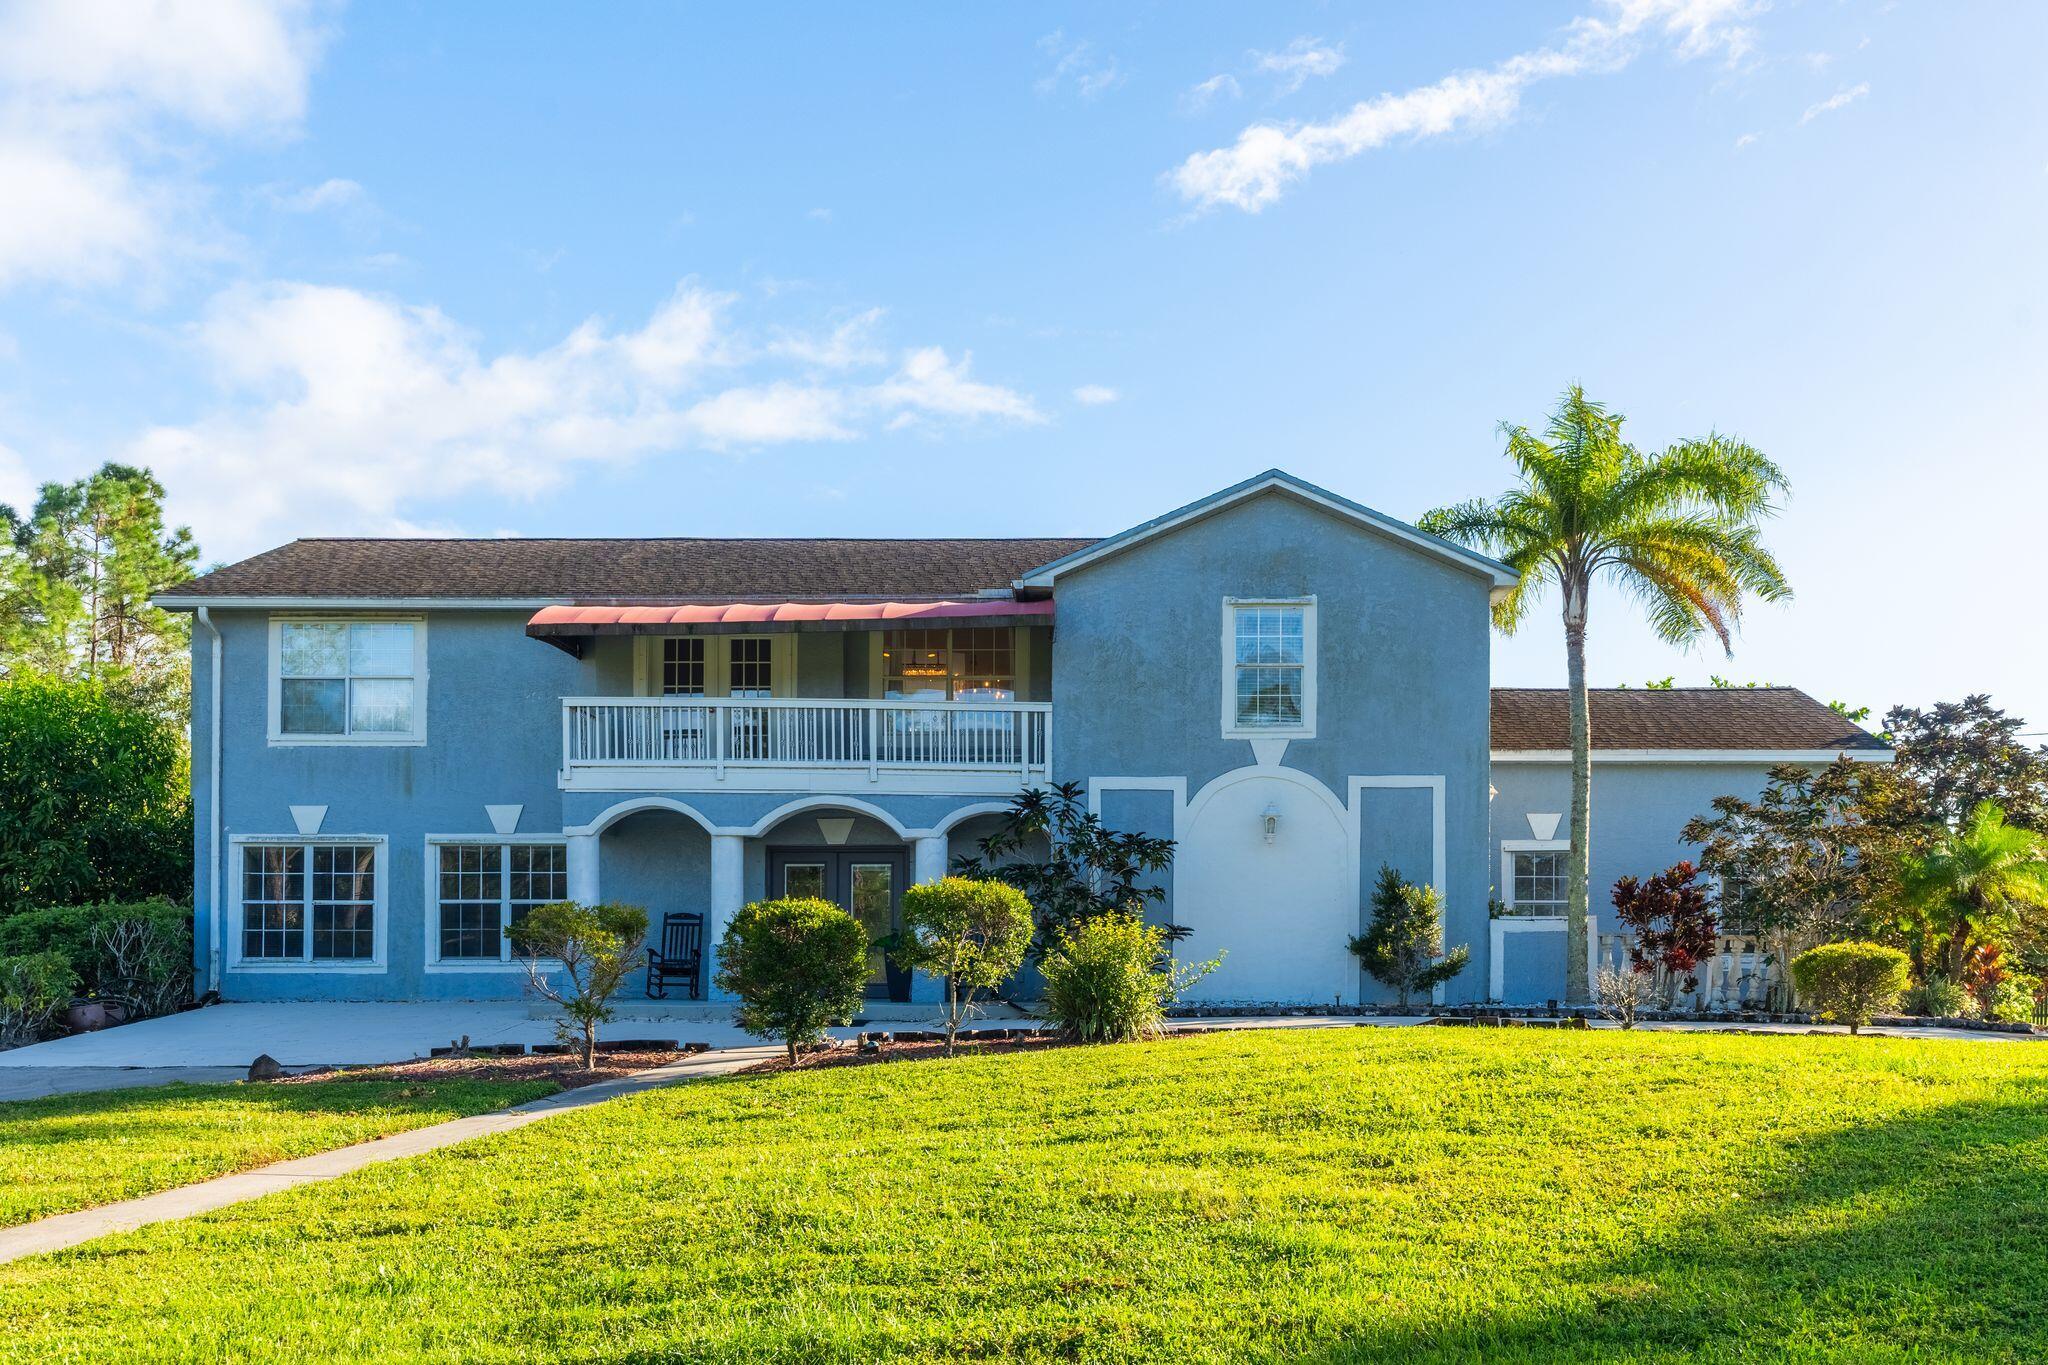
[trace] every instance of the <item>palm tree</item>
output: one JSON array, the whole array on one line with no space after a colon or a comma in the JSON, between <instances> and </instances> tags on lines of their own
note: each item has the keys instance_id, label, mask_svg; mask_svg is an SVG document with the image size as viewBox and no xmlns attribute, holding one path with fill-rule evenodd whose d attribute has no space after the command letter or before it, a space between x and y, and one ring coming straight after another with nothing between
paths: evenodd
<instances>
[{"instance_id":1,"label":"palm tree","mask_svg":"<svg viewBox=\"0 0 2048 1365\"><path fill-rule=\"evenodd\" d=\"M1717 434L1682 441L1647 456L1621 438L1624 417L1589 399L1576 384L1566 391L1541 436L1507 422L1500 427L1520 483L1494 500L1477 499L1432 511L1419 522L1423 529L1495 555L1522 577L1493 607L1495 626L1510 635L1523 623L1543 587L1554 583L1560 591L1568 666L1572 776L1567 921L1567 1000L1587 1003L1590 752L1585 646L1589 600L1596 579L1614 582L1638 602L1660 638L1683 647L1710 631L1728 653L1745 596L1776 602L1792 594L1776 559L1762 546L1758 522L1776 512L1773 499L1787 484L1776 464L1747 444Z\"/></svg>"},{"instance_id":2,"label":"palm tree","mask_svg":"<svg viewBox=\"0 0 2048 1365\"><path fill-rule=\"evenodd\" d=\"M2048 907L2048 836L2007 824L2004 809L1989 800L1978 803L1962 830L1942 829L1928 853L1903 856L1900 929L1907 935L1915 967L1923 979L1932 974L1959 981L1972 948L2010 940L2022 909Z\"/></svg>"}]
</instances>

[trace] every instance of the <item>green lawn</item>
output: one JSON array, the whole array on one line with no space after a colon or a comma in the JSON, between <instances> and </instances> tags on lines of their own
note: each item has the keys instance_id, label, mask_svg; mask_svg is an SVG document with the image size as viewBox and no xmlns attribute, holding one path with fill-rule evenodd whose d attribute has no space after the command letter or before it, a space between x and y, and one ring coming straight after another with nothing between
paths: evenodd
<instances>
[{"instance_id":1,"label":"green lawn","mask_svg":"<svg viewBox=\"0 0 2048 1365\"><path fill-rule=\"evenodd\" d=\"M24 1359L766 1359L1319 1360L1669 1359L2034 1360L2048 1354L2048 1047L2024 1043L1428 1029L1213 1035L1146 1045L717 1080L652 1093L211 1215L0 1268L0 1351Z\"/></svg>"},{"instance_id":2,"label":"green lawn","mask_svg":"<svg viewBox=\"0 0 2048 1365\"><path fill-rule=\"evenodd\" d=\"M240 1084L180 1085L68 1095L0 1104L0 1227L112 1202L536 1098L557 1088L550 1082L368 1080L259 1085Z\"/></svg>"}]
</instances>

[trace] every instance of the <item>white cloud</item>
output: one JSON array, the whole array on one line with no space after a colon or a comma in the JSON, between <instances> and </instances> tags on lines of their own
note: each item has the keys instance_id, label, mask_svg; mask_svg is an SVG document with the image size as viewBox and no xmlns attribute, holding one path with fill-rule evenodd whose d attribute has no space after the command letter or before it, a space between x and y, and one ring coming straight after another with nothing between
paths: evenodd
<instances>
[{"instance_id":1,"label":"white cloud","mask_svg":"<svg viewBox=\"0 0 2048 1365\"><path fill-rule=\"evenodd\" d=\"M10 210L0 217L0 286L35 278L70 284L106 283L188 242L203 195L192 181L176 142L185 131L258 138L290 133L304 113L308 78L323 39L306 4L291 0L0 0L0 184L6 187Z\"/></svg>"},{"instance_id":2,"label":"white cloud","mask_svg":"<svg viewBox=\"0 0 2048 1365\"><path fill-rule=\"evenodd\" d=\"M1841 90L1834 95L1807 108L1798 122L1803 125L1823 115L1843 108L1867 95L1870 88L1867 82Z\"/></svg>"},{"instance_id":3,"label":"white cloud","mask_svg":"<svg viewBox=\"0 0 2048 1365\"><path fill-rule=\"evenodd\" d=\"M1256 51L1251 54L1255 69L1276 79L1280 94L1297 92L1309 79L1326 77L1335 73L1346 61L1341 43L1330 47L1318 38L1297 37L1285 48L1278 51Z\"/></svg>"},{"instance_id":4,"label":"white cloud","mask_svg":"<svg viewBox=\"0 0 2048 1365\"><path fill-rule=\"evenodd\" d=\"M1735 150L1743 150L1759 141L1761 135L1751 132L1739 135L1735 140L1734 145Z\"/></svg>"},{"instance_id":5,"label":"white cloud","mask_svg":"<svg viewBox=\"0 0 2048 1365\"><path fill-rule=\"evenodd\" d=\"M288 191L272 187L265 196L273 206L285 212L304 213L353 208L367 204L369 195L357 181L344 178L330 178L316 185Z\"/></svg>"},{"instance_id":6,"label":"white cloud","mask_svg":"<svg viewBox=\"0 0 2048 1365\"><path fill-rule=\"evenodd\" d=\"M1574 18L1558 44L1513 56L1488 69L1453 72L1432 84L1359 102L1345 113L1325 122L1256 124L1243 130L1234 145L1191 155L1166 177L1178 193L1199 208L1230 206L1252 213L1264 209L1316 166L1346 160L1399 139L1414 140L1498 125L1516 114L1526 88L1545 79L1616 71L1632 62L1649 40L1662 37L1686 60L1722 51L1733 62L1753 47L1754 32L1740 22L1757 10L1759 0L1604 0L1601 15Z\"/></svg>"},{"instance_id":7,"label":"white cloud","mask_svg":"<svg viewBox=\"0 0 2048 1365\"><path fill-rule=\"evenodd\" d=\"M1039 40L1039 50L1052 59L1052 66L1034 84L1041 97L1055 95L1069 82L1082 99L1091 101L1122 83L1123 75L1114 56L1099 56L1087 40L1068 40L1062 30L1056 30Z\"/></svg>"},{"instance_id":8,"label":"white cloud","mask_svg":"<svg viewBox=\"0 0 2048 1365\"><path fill-rule=\"evenodd\" d=\"M1190 111L1199 111L1219 97L1238 98L1241 94L1241 88L1235 77L1227 73L1219 73L1191 87L1182 98L1183 107Z\"/></svg>"},{"instance_id":9,"label":"white cloud","mask_svg":"<svg viewBox=\"0 0 2048 1365\"><path fill-rule=\"evenodd\" d=\"M1086 384L1075 388L1072 392L1073 399L1081 404L1091 406L1107 405L1119 401L1120 393L1114 388L1098 384Z\"/></svg>"},{"instance_id":10,"label":"white cloud","mask_svg":"<svg viewBox=\"0 0 2048 1365\"><path fill-rule=\"evenodd\" d=\"M1028 395L970 377L969 362L937 347L913 348L891 360L871 338L875 313L827 332L822 351L800 360L783 333L759 340L733 321L741 301L686 281L638 327L620 330L591 318L545 349L487 355L468 332L438 310L348 288L296 283L236 287L214 298L191 337L222 389L216 411L192 424L151 429L134 438L121 457L157 470L210 555L243 553L291 534L381 531L440 520L419 510L464 494L531 496L557 486L579 466L685 452L852 438L910 422L1043 421ZM821 364L820 356L841 366L827 375L788 372L789 363Z\"/></svg>"}]
</instances>

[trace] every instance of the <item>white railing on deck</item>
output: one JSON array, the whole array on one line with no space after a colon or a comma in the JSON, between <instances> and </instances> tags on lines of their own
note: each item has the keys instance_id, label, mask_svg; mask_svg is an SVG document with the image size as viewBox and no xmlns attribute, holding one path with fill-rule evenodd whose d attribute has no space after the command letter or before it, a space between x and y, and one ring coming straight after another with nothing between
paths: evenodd
<instances>
[{"instance_id":1,"label":"white railing on deck","mask_svg":"<svg viewBox=\"0 0 2048 1365\"><path fill-rule=\"evenodd\" d=\"M1778 952L1772 952L1760 936L1753 934L1724 934L1717 937L1712 955L1697 970L1698 990L1681 994L1678 981L1658 982L1668 1008L1726 1010L1785 1010L1791 1008L1789 982ZM1629 935L1607 932L1599 934L1595 954L1595 967L1628 968Z\"/></svg>"},{"instance_id":2,"label":"white railing on deck","mask_svg":"<svg viewBox=\"0 0 2048 1365\"><path fill-rule=\"evenodd\" d=\"M687 699L665 698L569 698L563 703L563 750L565 767L746 767L1015 770L1025 779L1046 774L1050 747L1050 705L1045 703L932 702L801 699Z\"/></svg>"}]
</instances>

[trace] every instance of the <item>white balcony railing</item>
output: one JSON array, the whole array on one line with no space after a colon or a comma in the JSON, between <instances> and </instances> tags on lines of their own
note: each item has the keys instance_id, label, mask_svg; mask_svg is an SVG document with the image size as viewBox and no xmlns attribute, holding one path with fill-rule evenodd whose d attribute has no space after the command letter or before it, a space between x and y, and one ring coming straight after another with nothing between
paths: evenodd
<instances>
[{"instance_id":1,"label":"white balcony railing","mask_svg":"<svg viewBox=\"0 0 2048 1365\"><path fill-rule=\"evenodd\" d=\"M1048 777L1051 707L1046 703L922 702L785 698L740 700L659 698L565 698L562 711L564 774L603 781L603 770L699 770L719 780L730 770L863 770L874 781L888 772L957 772L1014 775L1023 784Z\"/></svg>"}]
</instances>

